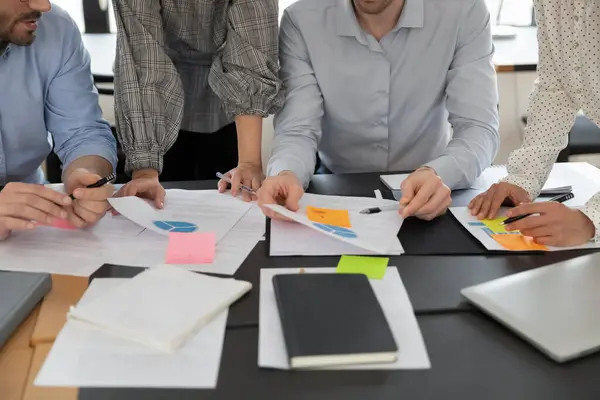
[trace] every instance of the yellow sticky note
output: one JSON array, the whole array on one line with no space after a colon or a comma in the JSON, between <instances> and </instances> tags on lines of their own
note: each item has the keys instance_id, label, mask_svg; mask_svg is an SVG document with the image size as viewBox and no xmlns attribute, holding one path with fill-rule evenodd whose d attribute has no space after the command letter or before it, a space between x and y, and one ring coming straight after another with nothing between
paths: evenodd
<instances>
[{"instance_id":1,"label":"yellow sticky note","mask_svg":"<svg viewBox=\"0 0 600 400\"><path fill-rule=\"evenodd\" d=\"M490 236L495 240L507 250L517 251L540 250L545 251L549 249L546 246L535 243L533 239L529 237L524 236L520 234L495 234Z\"/></svg>"},{"instance_id":2,"label":"yellow sticky note","mask_svg":"<svg viewBox=\"0 0 600 400\"><path fill-rule=\"evenodd\" d=\"M337 266L336 273L349 274L364 274L370 279L382 279L384 276L389 262L389 258L358 256L342 256Z\"/></svg>"},{"instance_id":3,"label":"yellow sticky note","mask_svg":"<svg viewBox=\"0 0 600 400\"><path fill-rule=\"evenodd\" d=\"M500 217L490 220L482 220L481 222L494 233L507 233L505 226L501 224L502 222L506 220L506 217Z\"/></svg>"},{"instance_id":4,"label":"yellow sticky note","mask_svg":"<svg viewBox=\"0 0 600 400\"><path fill-rule=\"evenodd\" d=\"M347 210L339 210L320 208L309 206L307 206L306 211L307 216L311 221L323 224L336 226L348 228L351 228L350 218Z\"/></svg>"}]
</instances>

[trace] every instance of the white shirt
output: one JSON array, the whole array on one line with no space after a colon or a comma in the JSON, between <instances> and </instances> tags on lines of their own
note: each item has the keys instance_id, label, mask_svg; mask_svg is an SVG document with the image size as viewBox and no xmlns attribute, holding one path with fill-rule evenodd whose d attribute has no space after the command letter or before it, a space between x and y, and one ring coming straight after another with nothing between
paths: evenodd
<instances>
[{"instance_id":1,"label":"white shirt","mask_svg":"<svg viewBox=\"0 0 600 400\"><path fill-rule=\"evenodd\" d=\"M600 126L600 1L592 0L535 0L539 48L538 77L531 95L528 113L528 121L522 146L511 153L508 163L509 176L506 180L527 190L532 198L536 198L546 181L559 152L568 144L568 135L579 110L583 111L590 120ZM600 192L592 197L581 211L589 217L596 227L596 240L600 241Z\"/></svg>"},{"instance_id":2,"label":"white shirt","mask_svg":"<svg viewBox=\"0 0 600 400\"><path fill-rule=\"evenodd\" d=\"M268 173L273 176L285 170L292 170L306 186L313 175L317 150L325 167L334 173L346 173L413 170L425 165L434 169L447 186L454 189L467 188L495 157L499 145L496 76L492 60L493 46L490 29L490 16L484 0L406 0L396 27L379 41L362 29L357 20L351 0L300 0L286 9L281 23L280 36L281 77L286 91L286 100L283 108L275 119L275 135ZM448 127L449 121L453 128L452 139Z\"/></svg>"}]
</instances>

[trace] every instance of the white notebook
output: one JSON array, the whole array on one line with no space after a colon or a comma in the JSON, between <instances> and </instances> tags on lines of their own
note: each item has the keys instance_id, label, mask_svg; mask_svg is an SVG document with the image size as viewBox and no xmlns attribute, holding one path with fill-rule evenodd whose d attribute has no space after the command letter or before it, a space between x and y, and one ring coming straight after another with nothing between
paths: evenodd
<instances>
[{"instance_id":1,"label":"white notebook","mask_svg":"<svg viewBox=\"0 0 600 400\"><path fill-rule=\"evenodd\" d=\"M115 335L167 352L175 352L217 315L251 289L251 283L227 278L217 278L191 272L181 268L172 266L158 266L145 271L90 301L77 306L70 311L69 318L89 324L107 333Z\"/></svg>"}]
</instances>

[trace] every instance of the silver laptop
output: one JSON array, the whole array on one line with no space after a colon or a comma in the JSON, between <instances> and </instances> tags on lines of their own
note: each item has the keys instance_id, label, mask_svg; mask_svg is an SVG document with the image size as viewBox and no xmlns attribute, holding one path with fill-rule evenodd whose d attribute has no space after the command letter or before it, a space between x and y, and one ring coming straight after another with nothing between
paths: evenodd
<instances>
[{"instance_id":1,"label":"silver laptop","mask_svg":"<svg viewBox=\"0 0 600 400\"><path fill-rule=\"evenodd\" d=\"M51 289L52 284L50 275L44 274L43 274L0 271L0 349L12 334L31 312L34 308Z\"/></svg>"},{"instance_id":2,"label":"silver laptop","mask_svg":"<svg viewBox=\"0 0 600 400\"><path fill-rule=\"evenodd\" d=\"M461 290L462 295L482 310L514 331L557 362L563 362L600 350L600 254L593 254L502 278Z\"/></svg>"}]
</instances>

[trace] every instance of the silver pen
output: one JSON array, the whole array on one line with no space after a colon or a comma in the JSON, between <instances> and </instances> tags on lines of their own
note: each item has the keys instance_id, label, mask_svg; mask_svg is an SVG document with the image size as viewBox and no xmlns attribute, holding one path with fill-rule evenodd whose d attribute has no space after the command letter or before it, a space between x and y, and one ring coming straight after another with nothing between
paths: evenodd
<instances>
[{"instance_id":1,"label":"silver pen","mask_svg":"<svg viewBox=\"0 0 600 400\"><path fill-rule=\"evenodd\" d=\"M217 172L216 175L219 179L221 179L230 184L232 184L232 182L230 178L219 172ZM241 184L240 187L243 190L250 193L255 195L256 193L253 189L245 185Z\"/></svg>"}]
</instances>

